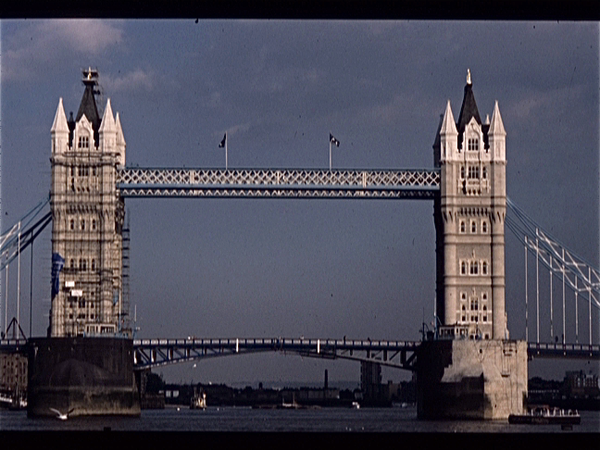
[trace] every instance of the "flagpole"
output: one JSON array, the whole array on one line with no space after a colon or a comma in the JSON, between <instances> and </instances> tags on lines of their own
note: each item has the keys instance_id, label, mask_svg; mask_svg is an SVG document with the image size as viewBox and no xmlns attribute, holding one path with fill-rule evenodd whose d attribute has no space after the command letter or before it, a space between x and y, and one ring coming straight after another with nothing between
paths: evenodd
<instances>
[{"instance_id":1,"label":"flagpole","mask_svg":"<svg viewBox=\"0 0 600 450\"><path fill-rule=\"evenodd\" d=\"M332 162L331 164L332 159L331 154L331 149L332 143L331 134L330 132L329 145L329 171L331 171L332 167Z\"/></svg>"},{"instance_id":2,"label":"flagpole","mask_svg":"<svg viewBox=\"0 0 600 450\"><path fill-rule=\"evenodd\" d=\"M227 133L225 133L225 141L226 165L226 171L228 168L228 144Z\"/></svg>"}]
</instances>

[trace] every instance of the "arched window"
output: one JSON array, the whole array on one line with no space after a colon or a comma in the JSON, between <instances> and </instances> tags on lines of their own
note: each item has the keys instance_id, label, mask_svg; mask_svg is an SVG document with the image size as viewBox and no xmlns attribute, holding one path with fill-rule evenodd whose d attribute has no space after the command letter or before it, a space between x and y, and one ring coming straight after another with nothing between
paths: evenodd
<instances>
[{"instance_id":1,"label":"arched window","mask_svg":"<svg viewBox=\"0 0 600 450\"><path fill-rule=\"evenodd\" d=\"M87 136L79 136L78 141L78 148L83 148L81 149L89 148L89 137Z\"/></svg>"},{"instance_id":2,"label":"arched window","mask_svg":"<svg viewBox=\"0 0 600 450\"><path fill-rule=\"evenodd\" d=\"M477 275L479 271L479 265L477 261L471 261L470 266L470 274L473 275Z\"/></svg>"},{"instance_id":3,"label":"arched window","mask_svg":"<svg viewBox=\"0 0 600 450\"><path fill-rule=\"evenodd\" d=\"M486 220L483 220L482 223L482 233L486 234L488 231L488 224Z\"/></svg>"},{"instance_id":4,"label":"arched window","mask_svg":"<svg viewBox=\"0 0 600 450\"><path fill-rule=\"evenodd\" d=\"M92 230L96 230L96 220L94 219L92 219Z\"/></svg>"},{"instance_id":5,"label":"arched window","mask_svg":"<svg viewBox=\"0 0 600 450\"><path fill-rule=\"evenodd\" d=\"M465 177L465 167L463 166L461 166L460 177L462 179L466 178Z\"/></svg>"},{"instance_id":6,"label":"arched window","mask_svg":"<svg viewBox=\"0 0 600 450\"><path fill-rule=\"evenodd\" d=\"M476 221L472 221L471 224L471 233L476 233L477 231Z\"/></svg>"},{"instance_id":7,"label":"arched window","mask_svg":"<svg viewBox=\"0 0 600 450\"><path fill-rule=\"evenodd\" d=\"M466 224L464 220L461 220L460 223L460 233L466 233Z\"/></svg>"},{"instance_id":8,"label":"arched window","mask_svg":"<svg viewBox=\"0 0 600 450\"><path fill-rule=\"evenodd\" d=\"M461 275L466 275L467 269L467 265L465 261L461 261Z\"/></svg>"},{"instance_id":9,"label":"arched window","mask_svg":"<svg viewBox=\"0 0 600 450\"><path fill-rule=\"evenodd\" d=\"M479 140L476 138L469 138L468 141L468 150L471 151L478 151L479 149Z\"/></svg>"},{"instance_id":10,"label":"arched window","mask_svg":"<svg viewBox=\"0 0 600 450\"><path fill-rule=\"evenodd\" d=\"M71 219L70 222L70 229L73 230L74 230L74 219Z\"/></svg>"},{"instance_id":11,"label":"arched window","mask_svg":"<svg viewBox=\"0 0 600 450\"><path fill-rule=\"evenodd\" d=\"M85 219L81 219L81 230L85 230Z\"/></svg>"},{"instance_id":12,"label":"arched window","mask_svg":"<svg viewBox=\"0 0 600 450\"><path fill-rule=\"evenodd\" d=\"M95 269L95 259L92 259L91 262L91 270L94 271Z\"/></svg>"},{"instance_id":13,"label":"arched window","mask_svg":"<svg viewBox=\"0 0 600 450\"><path fill-rule=\"evenodd\" d=\"M487 275L488 273L488 265L487 261L483 261L482 264L482 273L483 275Z\"/></svg>"}]
</instances>

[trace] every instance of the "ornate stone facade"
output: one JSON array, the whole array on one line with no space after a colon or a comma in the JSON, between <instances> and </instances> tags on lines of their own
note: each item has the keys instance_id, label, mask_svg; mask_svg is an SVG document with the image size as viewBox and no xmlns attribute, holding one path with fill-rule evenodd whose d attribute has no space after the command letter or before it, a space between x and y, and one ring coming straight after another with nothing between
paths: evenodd
<instances>
[{"instance_id":1,"label":"ornate stone facade","mask_svg":"<svg viewBox=\"0 0 600 450\"><path fill-rule=\"evenodd\" d=\"M481 121L473 93L471 79L469 72L458 122L455 122L449 100L442 118L434 146L434 160L436 167L441 167L440 196L435 199L434 216L436 231L436 264L437 270L436 307L440 328L440 337L464 337L484 339L507 339L508 335L505 308L504 222L506 210L506 173L505 132L497 101L494 107L491 120Z\"/></svg>"},{"instance_id":2,"label":"ornate stone facade","mask_svg":"<svg viewBox=\"0 0 600 450\"><path fill-rule=\"evenodd\" d=\"M118 113L114 118L109 98L106 104L103 117L99 116L95 98L98 72L91 69L83 71L84 92L76 118L67 120L61 97L51 130L52 152L51 160L52 172L52 186L51 190L53 271L52 303L49 333L51 337L108 335L126 332L123 326L127 311L123 309L122 280L122 266L124 203L115 188L117 168L125 164L125 143Z\"/></svg>"}]
</instances>

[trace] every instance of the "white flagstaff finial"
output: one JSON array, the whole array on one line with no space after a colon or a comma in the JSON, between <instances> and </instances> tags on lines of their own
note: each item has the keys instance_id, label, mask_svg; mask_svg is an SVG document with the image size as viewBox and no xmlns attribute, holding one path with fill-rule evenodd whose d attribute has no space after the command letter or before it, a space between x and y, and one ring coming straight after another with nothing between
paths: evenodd
<instances>
[{"instance_id":1,"label":"white flagstaff finial","mask_svg":"<svg viewBox=\"0 0 600 450\"><path fill-rule=\"evenodd\" d=\"M466 81L468 85L471 85L472 84L471 75L470 69L467 69L467 76Z\"/></svg>"}]
</instances>

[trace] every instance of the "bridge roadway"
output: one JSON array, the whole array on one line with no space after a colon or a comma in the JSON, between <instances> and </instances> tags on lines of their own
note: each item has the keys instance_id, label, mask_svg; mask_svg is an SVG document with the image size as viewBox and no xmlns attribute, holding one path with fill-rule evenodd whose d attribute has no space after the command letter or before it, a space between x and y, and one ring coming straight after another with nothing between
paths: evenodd
<instances>
[{"instance_id":1,"label":"bridge roadway","mask_svg":"<svg viewBox=\"0 0 600 450\"><path fill-rule=\"evenodd\" d=\"M271 352L275 351L309 357L332 359L346 359L358 361L369 361L392 367L410 370L414 370L417 350L422 341L356 340L340 339L280 338L195 338L173 339L133 339L134 355L134 369L141 370L206 358L243 354ZM546 358L600 360L600 345L594 345L574 343L544 343L528 342L528 359ZM27 339L1 339L0 344L0 352L18 352L25 353L27 349Z\"/></svg>"}]
</instances>

